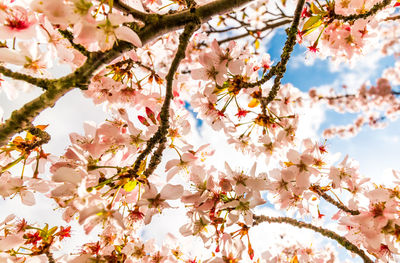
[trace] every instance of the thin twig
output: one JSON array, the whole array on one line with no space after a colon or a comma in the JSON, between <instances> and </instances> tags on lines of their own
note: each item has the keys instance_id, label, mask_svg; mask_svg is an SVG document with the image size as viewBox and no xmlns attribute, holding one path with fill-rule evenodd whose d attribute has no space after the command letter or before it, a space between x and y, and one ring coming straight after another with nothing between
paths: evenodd
<instances>
[{"instance_id":1,"label":"thin twig","mask_svg":"<svg viewBox=\"0 0 400 263\"><path fill-rule=\"evenodd\" d=\"M296 9L294 14L294 18L291 26L288 30L288 37L285 43L281 57L281 61L276 64L275 66L271 67L270 71L259 80L255 82L251 83L247 83L243 86L246 88L250 88L262 85L272 78L275 74L276 76L273 86L267 98L261 100L263 108L276 97L280 85L280 81L284 74L286 70L286 65L290 57L290 55L293 50L294 46L296 42L296 36L300 19L301 12L305 1L304 0L300 0L297 4Z\"/></svg>"},{"instance_id":2,"label":"thin twig","mask_svg":"<svg viewBox=\"0 0 400 263\"><path fill-rule=\"evenodd\" d=\"M49 79L32 77L32 76L12 71L2 66L0 66L0 71L4 76L12 78L18 80L24 81L30 84L32 84L41 88L46 91L52 84L52 80Z\"/></svg>"},{"instance_id":3,"label":"thin twig","mask_svg":"<svg viewBox=\"0 0 400 263\"><path fill-rule=\"evenodd\" d=\"M334 13L335 14L330 14L330 16L332 19L341 20L345 22L349 22L354 21L360 19L365 19L371 16L376 14L377 12L381 10L387 6L391 3L391 0L383 0L383 1L376 4L369 10L366 12L359 14L354 14L346 16Z\"/></svg>"},{"instance_id":4,"label":"thin twig","mask_svg":"<svg viewBox=\"0 0 400 263\"><path fill-rule=\"evenodd\" d=\"M61 35L68 40L72 47L77 50L82 54L87 57L90 55L90 52L83 46L79 44L74 43L73 41L74 37L72 33L68 30L66 29L64 30L60 29L58 30Z\"/></svg>"},{"instance_id":5,"label":"thin twig","mask_svg":"<svg viewBox=\"0 0 400 263\"><path fill-rule=\"evenodd\" d=\"M244 38L249 36L253 33L258 32L262 32L280 27L284 25L288 24L293 21L289 19L286 19L275 23L269 24L267 24L262 28L258 30L247 30L247 32L239 35L234 36L218 41L219 44L222 44L230 41L239 39Z\"/></svg>"},{"instance_id":6,"label":"thin twig","mask_svg":"<svg viewBox=\"0 0 400 263\"><path fill-rule=\"evenodd\" d=\"M357 94L342 94L344 95L330 96L318 96L318 100L336 100L346 98L353 98L357 97ZM391 91L391 94L395 96L400 95L400 92L395 91Z\"/></svg>"},{"instance_id":7,"label":"thin twig","mask_svg":"<svg viewBox=\"0 0 400 263\"><path fill-rule=\"evenodd\" d=\"M353 210L349 208L342 203L339 202L335 200L324 191L322 190L320 186L316 185L312 185L310 189L314 192L318 194L320 196L325 200L343 211L348 213L352 215L358 215L361 213L357 210Z\"/></svg>"},{"instance_id":8,"label":"thin twig","mask_svg":"<svg viewBox=\"0 0 400 263\"><path fill-rule=\"evenodd\" d=\"M127 14L131 14L135 19L145 22L147 21L151 14L149 14L145 13L133 8L126 4L122 1L118 0L113 0L113 8L114 8L122 12Z\"/></svg>"},{"instance_id":9,"label":"thin twig","mask_svg":"<svg viewBox=\"0 0 400 263\"><path fill-rule=\"evenodd\" d=\"M286 66L294 47L296 43L296 38L298 30L298 27L300 20L301 13L305 2L305 0L299 0L296 7L292 24L288 31L288 36L284 46L283 51L281 55L281 59L277 66L275 70L275 76L274 83L270 91L266 100L262 100L261 103L267 105L275 98L280 87L280 82L283 76L286 71Z\"/></svg>"},{"instance_id":10,"label":"thin twig","mask_svg":"<svg viewBox=\"0 0 400 263\"><path fill-rule=\"evenodd\" d=\"M397 16L388 17L385 19L383 20L386 21L392 21L400 19L400 15L395 15Z\"/></svg>"}]
</instances>

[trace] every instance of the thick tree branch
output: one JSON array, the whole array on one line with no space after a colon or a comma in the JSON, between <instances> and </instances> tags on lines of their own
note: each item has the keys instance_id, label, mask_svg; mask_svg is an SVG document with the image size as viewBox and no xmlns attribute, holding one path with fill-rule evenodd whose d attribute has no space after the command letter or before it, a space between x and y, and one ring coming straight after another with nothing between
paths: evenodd
<instances>
[{"instance_id":1,"label":"thick tree branch","mask_svg":"<svg viewBox=\"0 0 400 263\"><path fill-rule=\"evenodd\" d=\"M91 52L85 63L73 73L70 74L65 77L52 81L53 87L37 98L26 104L20 109L13 112L11 117L4 123L0 125L0 146L5 145L13 135L27 127L34 119L40 113L47 108L53 106L57 100L69 91L76 87L83 88L87 86L94 72L104 65L110 62L125 52L135 48L130 43L119 41L111 50L104 52ZM138 35L144 45L157 37L169 32L174 31L183 27L198 18L201 22L206 22L214 16L220 14L230 11L252 1L253 0L218 0L208 4L173 14L163 15L151 15L148 24L138 31Z\"/></svg>"},{"instance_id":2,"label":"thick tree branch","mask_svg":"<svg viewBox=\"0 0 400 263\"><path fill-rule=\"evenodd\" d=\"M196 0L185 0L187 7L190 8L194 7L198 4L194 1Z\"/></svg>"},{"instance_id":3,"label":"thick tree branch","mask_svg":"<svg viewBox=\"0 0 400 263\"><path fill-rule=\"evenodd\" d=\"M168 15L153 15L151 19L151 24L143 28L139 33L140 38L144 44L150 40L148 39L153 39L168 32L176 30L181 28L191 21L196 17L201 20L202 23L206 22L212 18L213 16L220 15L227 12L246 4L251 2L254 0L218 0L198 7Z\"/></svg>"},{"instance_id":4,"label":"thick tree branch","mask_svg":"<svg viewBox=\"0 0 400 263\"><path fill-rule=\"evenodd\" d=\"M30 145L28 150L33 150L33 149L49 142L51 138L50 134L49 134L45 131L35 127L31 127L28 131L33 135L39 138L36 142Z\"/></svg>"},{"instance_id":5,"label":"thick tree branch","mask_svg":"<svg viewBox=\"0 0 400 263\"><path fill-rule=\"evenodd\" d=\"M83 66L76 70L75 72L56 80L47 80L47 90L37 98L26 104L19 109L14 111L6 122L0 125L0 146L7 144L7 143L14 134L21 132L26 128L30 127L32 122L36 116L49 107L53 107L57 100L69 91L76 87L85 87L90 79L94 71L104 64L109 62L121 53L119 49L122 49L126 45L132 46L127 43L118 43L121 44L117 48L105 53L97 52L91 54Z\"/></svg>"},{"instance_id":6,"label":"thick tree branch","mask_svg":"<svg viewBox=\"0 0 400 263\"><path fill-rule=\"evenodd\" d=\"M307 228L319 233L326 237L327 237L336 241L346 249L349 251L358 255L362 258L364 262L369 263L374 263L365 253L365 252L352 243L347 239L330 230L315 226L311 224L295 220L295 219L287 217L271 217L262 215L258 216L254 215L254 225L257 225L263 222L274 223L286 223L295 226L299 228Z\"/></svg>"}]
</instances>

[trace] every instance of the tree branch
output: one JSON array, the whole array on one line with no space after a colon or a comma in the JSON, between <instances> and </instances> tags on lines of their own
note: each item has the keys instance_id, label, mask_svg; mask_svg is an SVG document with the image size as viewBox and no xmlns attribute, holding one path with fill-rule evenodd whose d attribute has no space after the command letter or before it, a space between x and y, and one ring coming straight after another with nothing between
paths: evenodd
<instances>
[{"instance_id":1,"label":"tree branch","mask_svg":"<svg viewBox=\"0 0 400 263\"><path fill-rule=\"evenodd\" d=\"M360 14L354 14L346 16L334 13L333 15L329 14L332 19L341 20L345 22L349 22L354 21L360 19L365 19L369 17L370 16L374 15L379 11L386 7L387 6L391 3L391 0L383 0L383 1L376 4L368 11Z\"/></svg>"},{"instance_id":2,"label":"tree branch","mask_svg":"<svg viewBox=\"0 0 400 263\"><path fill-rule=\"evenodd\" d=\"M284 46L283 51L281 55L281 61L276 64L275 66L271 67L270 71L259 80L255 82L251 83L247 83L243 86L246 88L251 88L262 85L272 78L275 74L276 76L273 86L266 99L261 99L261 103L263 108L276 97L278 91L280 87L280 82L286 70L286 65L290 57L290 55L293 50L294 46L296 42L296 37L302 9L305 1L303 0L299 0L297 4L296 9L294 14L294 18L291 26L288 30L288 36Z\"/></svg>"},{"instance_id":3,"label":"tree branch","mask_svg":"<svg viewBox=\"0 0 400 263\"><path fill-rule=\"evenodd\" d=\"M0 74L1 72L4 76L12 78L18 80L24 81L26 82L42 88L42 89L46 90L51 86L52 80L41 78L32 77L32 76L16 72L11 71L11 70L6 68L2 66L0 66Z\"/></svg>"},{"instance_id":4,"label":"tree branch","mask_svg":"<svg viewBox=\"0 0 400 263\"><path fill-rule=\"evenodd\" d=\"M47 80L47 90L37 98L27 103L18 110L16 110L11 114L10 118L0 125L0 146L7 144L11 137L15 134L22 131L26 128L30 127L32 122L41 112L49 107L53 107L57 100L69 91L76 87L85 87L90 79L94 71L104 64L110 61L115 57L120 54L120 50L116 48L105 53L97 52L91 53L85 64L74 72L64 77L54 80ZM123 48L126 45L132 46L124 41L124 43L120 42L118 48Z\"/></svg>"},{"instance_id":5,"label":"tree branch","mask_svg":"<svg viewBox=\"0 0 400 263\"><path fill-rule=\"evenodd\" d=\"M64 30L60 29L58 30L61 35L68 40L72 47L77 50L85 56L88 57L90 54L90 52L83 46L79 44L77 44L73 42L73 38L74 38L72 33L66 29Z\"/></svg>"},{"instance_id":6,"label":"tree branch","mask_svg":"<svg viewBox=\"0 0 400 263\"><path fill-rule=\"evenodd\" d=\"M301 13L305 2L305 0L299 0L296 7L292 24L288 31L288 36L284 46L283 51L281 55L281 60L276 66L275 72L274 72L276 76L274 80L274 83L270 91L266 100L261 100L261 104L265 104L266 106L275 98L280 87L280 82L283 76L286 71L286 66L294 47L296 43L296 36L298 31L298 27L300 20Z\"/></svg>"},{"instance_id":7,"label":"tree branch","mask_svg":"<svg viewBox=\"0 0 400 263\"><path fill-rule=\"evenodd\" d=\"M50 263L56 263L55 259L54 258L52 253L48 250L46 250L45 253L46 257L47 255L48 261Z\"/></svg>"},{"instance_id":8,"label":"tree branch","mask_svg":"<svg viewBox=\"0 0 400 263\"><path fill-rule=\"evenodd\" d=\"M320 186L316 185L314 185L310 187L310 191L311 190L316 193L320 196L326 201L330 203L343 211L348 213L352 215L358 215L361 213L357 210L353 210L349 208L342 203L339 202L335 200L324 191L322 190Z\"/></svg>"},{"instance_id":9,"label":"tree branch","mask_svg":"<svg viewBox=\"0 0 400 263\"><path fill-rule=\"evenodd\" d=\"M33 121L35 117L48 107L52 107L58 99L71 90L76 87L83 88L87 86L94 72L104 65L110 62L125 52L135 48L132 44L122 41L118 41L113 48L105 52L91 52L88 58L84 64L74 72L64 77L53 81L54 87L50 89L39 97L24 105L21 109L14 111L9 119L4 123L0 125L0 146L5 145L14 134L23 130L29 124ZM163 15L152 15L149 17L148 24L139 30L138 35L144 45L157 37L169 32L174 31L183 27L190 22L198 19L202 22L206 22L214 16L220 14L224 13L241 6L253 0L218 0L208 4L173 14Z\"/></svg>"},{"instance_id":10,"label":"tree branch","mask_svg":"<svg viewBox=\"0 0 400 263\"><path fill-rule=\"evenodd\" d=\"M123 2L119 0L113 0L113 7L118 10L124 13L131 14L134 18L143 22L146 22L148 18L151 14L145 13L135 9L131 7Z\"/></svg>"},{"instance_id":11,"label":"tree branch","mask_svg":"<svg viewBox=\"0 0 400 263\"><path fill-rule=\"evenodd\" d=\"M253 216L254 221L254 225L257 225L263 222L274 223L286 223L295 226L299 228L307 228L319 233L326 237L327 237L336 241L346 249L358 255L362 258L364 262L369 263L374 263L365 253L365 252L352 243L347 239L330 230L315 226L311 224L295 220L295 219L287 217L271 217L262 215L260 216Z\"/></svg>"},{"instance_id":12,"label":"tree branch","mask_svg":"<svg viewBox=\"0 0 400 263\"><path fill-rule=\"evenodd\" d=\"M392 21L400 19L400 15L396 15L396 16L387 17L387 18L383 20L385 21Z\"/></svg>"},{"instance_id":13,"label":"tree branch","mask_svg":"<svg viewBox=\"0 0 400 263\"><path fill-rule=\"evenodd\" d=\"M134 177L137 173L141 164L144 159L151 151L157 143L159 143L159 147L153 155L150 161L149 165L144 174L147 178L155 169L157 167L161 160L162 153L165 148L166 137L168 132L169 124L169 110L171 101L173 97L172 86L174 77L179 65L181 61L185 56L185 52L190 39L195 30L199 28L200 21L196 21L188 24L179 38L179 45L175 56L171 64L171 66L166 77L167 84L166 87L166 93L164 102L162 106L160 115L161 123L158 129L154 135L150 139L142 153L138 157L133 165L134 167L131 173L132 173Z\"/></svg>"},{"instance_id":14,"label":"tree branch","mask_svg":"<svg viewBox=\"0 0 400 263\"><path fill-rule=\"evenodd\" d=\"M240 39L245 37L250 36L251 32L256 32L256 31L263 32L272 29L277 28L284 25L288 24L293 21L290 19L286 19L272 24L267 24L262 28L259 30L254 30L254 31L250 30L249 29L247 33L245 33L227 38L219 41L217 42L220 44L234 40ZM215 32L211 32L209 33L213 33ZM236 28L231 28L234 29Z\"/></svg>"}]
</instances>

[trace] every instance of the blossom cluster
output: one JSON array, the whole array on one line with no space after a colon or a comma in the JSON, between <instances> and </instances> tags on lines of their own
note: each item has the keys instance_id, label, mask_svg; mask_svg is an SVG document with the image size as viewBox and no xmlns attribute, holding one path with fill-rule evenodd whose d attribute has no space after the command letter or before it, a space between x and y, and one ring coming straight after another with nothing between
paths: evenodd
<instances>
[{"instance_id":1,"label":"blossom cluster","mask_svg":"<svg viewBox=\"0 0 400 263\"><path fill-rule=\"evenodd\" d=\"M53 106L53 98L62 96L64 91L76 86L95 104L100 104L111 117L101 123L85 122L82 133L69 133L70 143L60 155L48 153L45 146L51 139L44 125L32 125L30 115L40 110L34 107L26 120L13 113L10 121L1 123L0 129L22 123L17 132L24 131L0 147L0 194L6 201L18 197L23 205L34 206L38 195L46 196L62 213L62 219L69 224L78 222L86 235L100 233L96 241L82 244L76 253L62 251L60 243L71 236L71 226L50 226L44 223L33 224L9 214L0 225L0 260L15 262L248 262L339 262L337 251L330 246L320 252L309 244L289 244L277 241L278 254L271 244L263 251L255 250L253 230L261 223L286 223L298 228L306 227L334 240L368 262L395 262L400 252L400 202L399 173L395 171L393 184L377 185L361 175L357 162L346 156L339 164L329 152L326 141L300 137L297 133L303 112L321 101L338 112L361 112L354 125L327 129L323 136L355 134L366 122L375 127L381 125L381 117L396 119L400 106L393 86L399 83L399 64L388 70L373 86L364 85L353 93L324 92L313 88L306 94L290 84L280 84L291 51L286 43L280 61L272 61L270 54L261 52L260 43L273 23L300 22L298 30L294 25L287 31L288 41L308 43L310 51L337 58L351 60L355 54L360 55L380 36L376 32L394 10L394 3L373 1L307 1L305 6L297 6L294 16L286 15L294 4L281 0L274 9L269 1L258 1L203 25L191 36L187 36L189 26L207 20L199 10L208 4L217 9L230 1L177 1L146 0L140 1L34 0L25 5L20 1L0 1L0 59L2 76L0 86L10 99L16 98L20 89L10 84L14 78L43 88L43 95L25 107L32 107L38 104ZM171 233L161 242L143 237L143 229L150 226L169 209L184 210L185 222L174 237ZM243 156L253 158L253 163L236 163L228 158L215 161L214 155L220 150L207 142L198 142L193 138L200 133L202 125L211 127L215 132L223 134L223 142ZM175 15L189 19L182 34L177 31L147 39L148 27L166 21ZM52 79L53 66L66 65L72 73L60 79ZM281 212L281 218L257 214L265 204ZM230 33L240 29L246 31L242 37L250 37L252 42L232 41ZM194 251L189 248L190 240L196 240L202 249ZM228 33L226 39L210 38L213 33ZM333 206L334 216L328 216L328 205ZM174 21L173 30L180 26L181 21ZM160 30L165 33L169 22ZM240 26L229 26L232 21Z\"/></svg>"},{"instance_id":2,"label":"blossom cluster","mask_svg":"<svg viewBox=\"0 0 400 263\"><path fill-rule=\"evenodd\" d=\"M398 98L398 92L394 91L388 79L383 77L378 79L376 85L372 86L368 88L366 84L362 85L359 89L354 92L346 92L347 86L342 87L346 93L338 93L333 89L329 90L329 92L323 92L319 93L316 89L309 89L309 95L314 103L326 103L329 108L341 113L347 112L359 114L354 123L344 126L330 127L324 131L324 136L328 138L337 135L344 137L354 136L361 130L364 125L368 125L373 128L382 128L388 123L384 121L389 118L392 122L398 118L400 104ZM388 69L385 74L388 77L390 77L390 72Z\"/></svg>"}]
</instances>

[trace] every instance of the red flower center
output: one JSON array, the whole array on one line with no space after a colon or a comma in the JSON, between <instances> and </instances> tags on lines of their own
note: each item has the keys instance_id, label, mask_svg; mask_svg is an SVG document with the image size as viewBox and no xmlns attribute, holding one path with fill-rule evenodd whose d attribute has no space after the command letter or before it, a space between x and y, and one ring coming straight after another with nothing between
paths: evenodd
<instances>
[{"instance_id":1,"label":"red flower center","mask_svg":"<svg viewBox=\"0 0 400 263\"><path fill-rule=\"evenodd\" d=\"M30 25L30 24L25 13L16 11L18 12L16 12L11 14L9 18L6 19L6 24L4 25L12 29L21 30L27 29Z\"/></svg>"}]
</instances>

